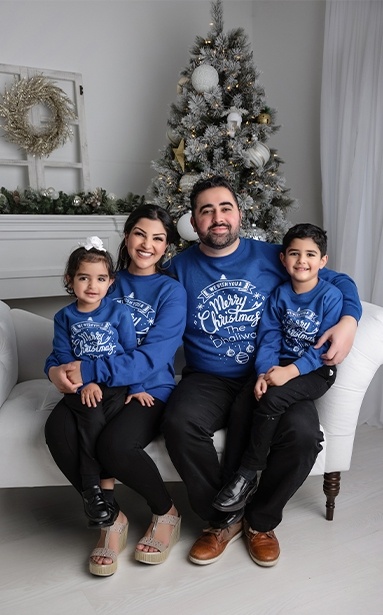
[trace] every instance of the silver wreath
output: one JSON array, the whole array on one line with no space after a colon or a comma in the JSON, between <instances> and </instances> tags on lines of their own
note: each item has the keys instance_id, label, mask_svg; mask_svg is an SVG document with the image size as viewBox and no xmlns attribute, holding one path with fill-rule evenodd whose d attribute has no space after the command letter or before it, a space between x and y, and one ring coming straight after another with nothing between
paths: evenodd
<instances>
[{"instance_id":1,"label":"silver wreath","mask_svg":"<svg viewBox=\"0 0 383 615\"><path fill-rule=\"evenodd\" d=\"M14 143L31 155L42 157L46 156L59 147L64 145L67 140L73 138L73 130L70 122L77 119L74 109L74 105L64 91L47 78L41 75L37 75L30 78L17 80L8 91L5 87L2 103L0 105L0 117L4 117L6 121L2 126L8 141ZM30 122L29 111L37 104L45 105L50 111L52 116L43 128L37 128Z\"/></svg>"}]
</instances>

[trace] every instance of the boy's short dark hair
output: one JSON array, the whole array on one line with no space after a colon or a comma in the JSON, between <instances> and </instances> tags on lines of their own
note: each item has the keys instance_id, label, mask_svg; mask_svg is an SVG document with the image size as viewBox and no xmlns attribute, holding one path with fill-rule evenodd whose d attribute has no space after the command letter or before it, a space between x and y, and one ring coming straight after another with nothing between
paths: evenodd
<instances>
[{"instance_id":1,"label":"boy's short dark hair","mask_svg":"<svg viewBox=\"0 0 383 615\"><path fill-rule=\"evenodd\" d=\"M196 201L199 194L207 189L219 187L223 187L229 190L233 198L239 209L238 199L235 192L233 188L227 179L223 176L216 175L209 178L203 179L198 180L194 185L190 195L190 199L191 207L192 214L194 214L196 206Z\"/></svg>"},{"instance_id":2,"label":"boy's short dark hair","mask_svg":"<svg viewBox=\"0 0 383 615\"><path fill-rule=\"evenodd\" d=\"M287 250L294 239L299 239L310 238L313 240L320 250L321 258L327 254L327 233L321 228L315 225L308 223L301 223L293 226L288 230L283 239L282 244L282 250L285 255Z\"/></svg>"}]
</instances>

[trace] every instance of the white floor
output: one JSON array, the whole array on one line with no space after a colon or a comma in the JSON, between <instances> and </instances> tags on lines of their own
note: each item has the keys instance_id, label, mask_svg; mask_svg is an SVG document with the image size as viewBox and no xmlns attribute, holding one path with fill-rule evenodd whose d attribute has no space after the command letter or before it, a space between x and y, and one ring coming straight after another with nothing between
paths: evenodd
<instances>
[{"instance_id":1,"label":"white floor","mask_svg":"<svg viewBox=\"0 0 383 615\"><path fill-rule=\"evenodd\" d=\"M383 430L364 425L358 428L351 471L343 474L333 523L325 520L321 477L309 478L287 506L284 519L277 532L281 547L281 559L274 568L260 568L250 560L244 541L239 540L229 547L223 559L210 566L195 566L187 560L188 550L201 529L200 521L189 509L183 484L169 485L173 496L183 515L180 541L174 548L168 560L163 565L149 566L135 562L132 555L136 541L141 537L150 517L145 503L135 494L119 485L118 498L130 521L128 547L119 557L119 568L112 578L96 578L87 573L87 556L94 545L97 534L86 529L79 497L68 487L0 490L1 533L0 582L0 615L88 615L95 614L116 615L180 614L185 615L329 615L383 615Z\"/></svg>"}]
</instances>

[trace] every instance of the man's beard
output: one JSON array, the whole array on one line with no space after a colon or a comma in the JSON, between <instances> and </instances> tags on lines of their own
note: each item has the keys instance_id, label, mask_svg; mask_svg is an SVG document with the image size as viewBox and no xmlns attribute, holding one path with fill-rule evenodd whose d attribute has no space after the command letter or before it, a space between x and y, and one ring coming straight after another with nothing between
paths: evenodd
<instances>
[{"instance_id":1,"label":"man's beard","mask_svg":"<svg viewBox=\"0 0 383 615\"><path fill-rule=\"evenodd\" d=\"M199 235L200 242L205 245L211 248L218 249L216 250L224 249L235 243L239 236L239 226L233 230L231 226L225 226L228 232L223 235L217 235L211 232L210 228L205 235ZM196 227L197 233L198 231L198 227ZM221 224L216 226L222 226ZM214 229L214 226L210 227Z\"/></svg>"}]
</instances>

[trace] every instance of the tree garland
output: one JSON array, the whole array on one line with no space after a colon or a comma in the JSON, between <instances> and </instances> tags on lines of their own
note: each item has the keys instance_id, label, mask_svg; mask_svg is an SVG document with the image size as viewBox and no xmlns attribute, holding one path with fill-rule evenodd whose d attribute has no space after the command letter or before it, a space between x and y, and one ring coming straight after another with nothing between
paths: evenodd
<instances>
[{"instance_id":1,"label":"tree garland","mask_svg":"<svg viewBox=\"0 0 383 615\"><path fill-rule=\"evenodd\" d=\"M70 121L76 120L76 115L73 109L74 104L63 91L50 80L41 75L37 75L27 79L16 81L9 90L5 89L3 101L0 105L0 116L5 118L6 122L2 127L6 134L7 140L17 145L28 153L39 157L48 156L52 151L65 144L68 139L72 139L73 133ZM45 128L37 128L30 123L29 110L39 104L45 105L53 113Z\"/></svg>"}]
</instances>

